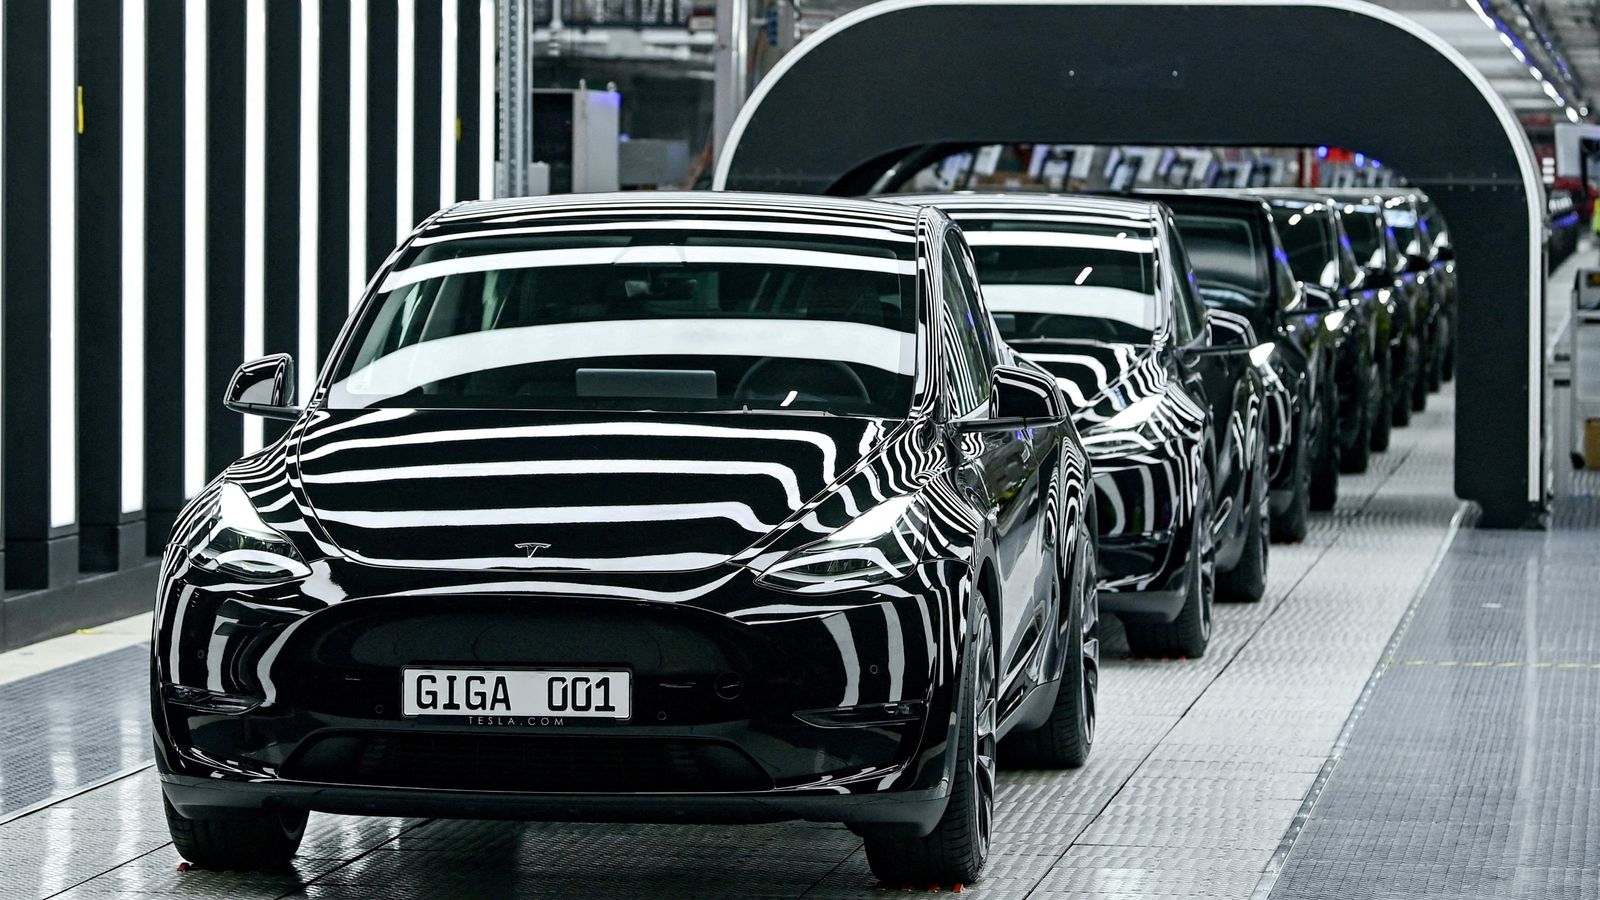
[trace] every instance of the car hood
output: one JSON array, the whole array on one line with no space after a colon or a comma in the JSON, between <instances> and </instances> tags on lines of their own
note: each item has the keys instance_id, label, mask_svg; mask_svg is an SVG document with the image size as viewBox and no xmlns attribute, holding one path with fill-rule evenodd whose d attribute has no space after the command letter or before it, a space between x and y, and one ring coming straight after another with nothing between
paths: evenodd
<instances>
[{"instance_id":1,"label":"car hood","mask_svg":"<svg viewBox=\"0 0 1600 900\"><path fill-rule=\"evenodd\" d=\"M341 553L361 563L417 568L591 572L689 572L723 564L783 523L876 448L896 422L876 419L757 413L658 415L507 411L365 410L316 412L290 443L286 461L295 500Z\"/></svg>"},{"instance_id":2,"label":"car hood","mask_svg":"<svg viewBox=\"0 0 1600 900\"><path fill-rule=\"evenodd\" d=\"M1107 420L1137 400L1163 391L1168 375L1161 365L1155 346L1098 341L1050 339L1019 342L1015 349L1052 374L1070 402L1075 423L1081 430Z\"/></svg>"}]
</instances>

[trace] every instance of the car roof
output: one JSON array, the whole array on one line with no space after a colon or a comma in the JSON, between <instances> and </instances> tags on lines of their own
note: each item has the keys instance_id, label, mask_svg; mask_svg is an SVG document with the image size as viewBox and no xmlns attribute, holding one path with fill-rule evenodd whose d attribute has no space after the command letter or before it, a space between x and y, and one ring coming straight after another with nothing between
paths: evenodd
<instances>
[{"instance_id":1,"label":"car roof","mask_svg":"<svg viewBox=\"0 0 1600 900\"><path fill-rule=\"evenodd\" d=\"M1218 191L1197 191L1169 188L1141 188L1128 195L1118 195L1157 200L1170 206L1174 205L1174 201L1180 204L1202 203L1215 207L1235 207L1241 210L1264 212L1267 199L1262 197L1243 193Z\"/></svg>"},{"instance_id":2,"label":"car roof","mask_svg":"<svg viewBox=\"0 0 1600 900\"><path fill-rule=\"evenodd\" d=\"M1077 194L974 192L935 193L884 195L896 203L918 206L935 206L955 218L978 212L999 213L1059 214L1076 217L1091 216L1113 221L1153 224L1160 214L1161 204L1157 200Z\"/></svg>"},{"instance_id":3,"label":"car roof","mask_svg":"<svg viewBox=\"0 0 1600 900\"><path fill-rule=\"evenodd\" d=\"M880 229L901 234L914 234L923 211L893 203L823 196L732 192L685 191L681 192L620 192L498 199L462 202L447 208L425 223L420 233L443 237L462 232L482 234L499 226L524 230L530 226L602 221L679 219L714 221L758 221L829 227L860 227Z\"/></svg>"}]
</instances>

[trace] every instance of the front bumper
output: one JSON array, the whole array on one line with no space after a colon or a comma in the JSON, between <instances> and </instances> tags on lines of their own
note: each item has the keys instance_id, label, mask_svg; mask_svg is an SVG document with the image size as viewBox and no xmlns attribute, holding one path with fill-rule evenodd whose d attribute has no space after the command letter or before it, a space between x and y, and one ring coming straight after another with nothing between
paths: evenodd
<instances>
[{"instance_id":1,"label":"front bumper","mask_svg":"<svg viewBox=\"0 0 1600 900\"><path fill-rule=\"evenodd\" d=\"M161 588L152 693L158 763L167 794L178 809L283 807L369 814L647 821L769 821L787 817L930 828L948 795L954 679L949 606L965 574L961 563L939 561L889 591L806 598L767 591L742 572L702 573L700 589L663 591L679 603L579 591L572 579L535 591L524 574L516 586L480 583L470 592L408 587L402 595L361 593L332 603L312 599L327 586L282 596L174 579ZM446 718L401 716L401 670L417 666L496 668L625 668L632 673L632 718L626 721L486 716ZM255 707L226 714L168 693L170 683L203 689ZM919 593L900 590L906 583L936 586ZM889 705L891 714L859 716Z\"/></svg>"}]
</instances>

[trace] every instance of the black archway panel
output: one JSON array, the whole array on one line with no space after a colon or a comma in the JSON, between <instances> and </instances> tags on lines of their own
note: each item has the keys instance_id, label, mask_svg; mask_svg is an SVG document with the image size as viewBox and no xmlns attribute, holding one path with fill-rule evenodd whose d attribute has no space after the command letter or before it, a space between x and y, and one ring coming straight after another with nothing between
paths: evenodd
<instances>
[{"instance_id":1,"label":"black archway panel","mask_svg":"<svg viewBox=\"0 0 1600 900\"><path fill-rule=\"evenodd\" d=\"M732 136L718 186L729 189L858 193L908 148L940 142L1039 142L1132 144L1335 145L1361 149L1431 193L1450 222L1459 256L1460 322L1456 491L1482 505L1485 525L1525 525L1542 505L1539 404L1543 262L1540 247L1543 202L1526 139L1503 109L1451 58L1387 13L1351 4L1321 6L1106 4L1067 2L888 4L818 36L762 86Z\"/></svg>"}]
</instances>

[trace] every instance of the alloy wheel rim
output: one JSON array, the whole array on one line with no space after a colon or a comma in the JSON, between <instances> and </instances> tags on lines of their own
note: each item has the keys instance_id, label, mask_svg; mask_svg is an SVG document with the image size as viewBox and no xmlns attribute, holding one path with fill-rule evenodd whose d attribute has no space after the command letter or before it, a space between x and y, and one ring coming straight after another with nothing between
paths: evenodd
<instances>
[{"instance_id":1,"label":"alloy wheel rim","mask_svg":"<svg viewBox=\"0 0 1600 900\"><path fill-rule=\"evenodd\" d=\"M974 720L974 784L979 859L987 858L990 843L996 778L996 761L997 675L991 622L987 609L980 605L975 646L983 653L978 663L973 710Z\"/></svg>"},{"instance_id":2,"label":"alloy wheel rim","mask_svg":"<svg viewBox=\"0 0 1600 900\"><path fill-rule=\"evenodd\" d=\"M1199 535L1198 557L1199 561L1201 601L1201 629L1203 638L1208 640L1212 630L1216 572L1215 553L1215 539L1211 500L1208 496L1203 499L1196 525Z\"/></svg>"},{"instance_id":3,"label":"alloy wheel rim","mask_svg":"<svg viewBox=\"0 0 1600 900\"><path fill-rule=\"evenodd\" d=\"M1086 539L1080 553L1084 597L1081 636L1082 660L1082 677L1080 681L1081 699L1080 707L1084 716L1084 732L1091 744L1095 733L1099 653L1099 639L1098 635L1099 611L1097 577L1093 547Z\"/></svg>"}]
</instances>

